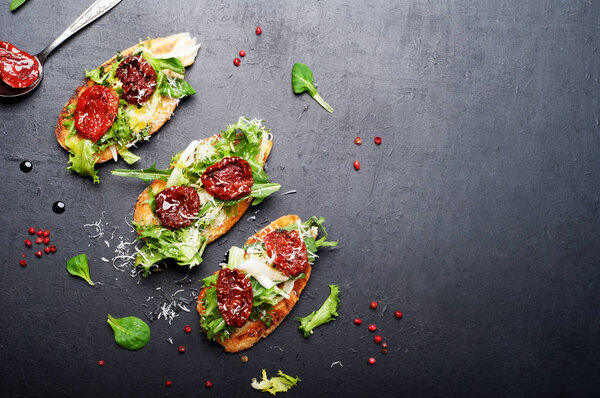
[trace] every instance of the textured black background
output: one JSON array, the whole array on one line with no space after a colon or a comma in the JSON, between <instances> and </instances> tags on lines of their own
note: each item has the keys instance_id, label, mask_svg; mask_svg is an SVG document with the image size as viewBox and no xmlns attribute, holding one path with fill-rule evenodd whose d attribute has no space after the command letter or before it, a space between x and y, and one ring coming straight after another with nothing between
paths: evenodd
<instances>
[{"instance_id":1,"label":"textured black background","mask_svg":"<svg viewBox=\"0 0 600 398\"><path fill-rule=\"evenodd\" d=\"M27 98L0 103L2 265L0 269L0 396L261 396L248 386L263 368L301 376L302 382L286 396L592 396L600 389L599 184L600 7L597 1L380 1L358 2L310 1L126 1L63 45L49 58L43 84ZM119 235L130 241L135 236L126 225L143 182L111 176L109 170L126 166L122 161L101 166L100 186L66 171L67 153L57 145L53 132L57 115L84 73L140 39L190 30L203 44L186 77L199 93L182 101L173 119L136 151L144 168L155 161L162 167L191 140L212 135L242 115L263 118L276 139L268 170L273 180L297 194L273 196L248 213L223 240L207 248L204 263L189 274L194 283L183 285L187 297L201 278L213 272L230 244L240 244L264 223L288 213L326 216L331 236L341 241L339 250L324 251L301 300L278 330L246 353L250 361L245 365L198 332L196 312L183 313L170 325L162 320L151 323L152 339L146 348L134 353L116 346L105 315L145 317L147 297L157 296L157 286L172 295L186 271L173 267L140 282L100 260L111 257ZM90 1L31 1L12 15L5 0L0 8L0 38L36 54L82 12ZM340 319L319 329L310 339L303 340L293 316L305 316L325 300L330 282L341 284ZM336 110L329 115L307 95L294 96L290 83L291 67L298 60L311 66L322 95ZM59 252L39 260L23 244L29 226L50 228ZM92 278L104 284L93 288L66 273L64 260L82 251L89 255ZM391 348L387 356L382 355L365 326L374 321ZM84 225L99 219L104 211L105 237L93 241ZM52 202L61 199L69 206L63 216L51 213ZM35 163L31 174L20 173L18 165L25 158ZM231 62L241 48L248 52L238 69ZM17 265L22 252L28 253L26 269ZM381 300L378 311L369 310L370 300ZM392 316L398 308L406 314L401 321ZM360 328L351 323L357 315L365 321ZM182 333L186 323L195 327L191 335ZM362 163L360 173L351 168L356 158ZM215 385L209 392L202 386L209 378ZM381 147L372 143L376 134L384 138ZM375 367L366 365L370 355L378 359ZM365 141L359 148L352 143L357 135ZM102 242L115 232L110 249ZM186 344L187 354L176 352L179 344ZM264 28L261 37L253 33L257 24ZM168 378L175 382L169 390L163 384Z\"/></svg>"}]
</instances>

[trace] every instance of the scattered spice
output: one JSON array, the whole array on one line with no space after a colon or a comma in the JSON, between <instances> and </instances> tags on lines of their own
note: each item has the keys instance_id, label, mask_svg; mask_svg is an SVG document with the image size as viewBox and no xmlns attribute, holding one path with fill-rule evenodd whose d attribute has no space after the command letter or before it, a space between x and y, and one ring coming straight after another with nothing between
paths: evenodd
<instances>
[{"instance_id":1,"label":"scattered spice","mask_svg":"<svg viewBox=\"0 0 600 398\"><path fill-rule=\"evenodd\" d=\"M371 365L374 365L376 362L375 358L372 357L368 359L368 363Z\"/></svg>"},{"instance_id":2,"label":"scattered spice","mask_svg":"<svg viewBox=\"0 0 600 398\"><path fill-rule=\"evenodd\" d=\"M35 228L31 227L30 229L29 227L29 233L33 235L33 234L37 233L36 232Z\"/></svg>"},{"instance_id":3,"label":"scattered spice","mask_svg":"<svg viewBox=\"0 0 600 398\"><path fill-rule=\"evenodd\" d=\"M240 66L241 62L242 61L238 58L234 58L233 63L236 66Z\"/></svg>"},{"instance_id":4,"label":"scattered spice","mask_svg":"<svg viewBox=\"0 0 600 398\"><path fill-rule=\"evenodd\" d=\"M43 231L42 230L38 230L37 233L37 235L41 237L43 235Z\"/></svg>"},{"instance_id":5,"label":"scattered spice","mask_svg":"<svg viewBox=\"0 0 600 398\"><path fill-rule=\"evenodd\" d=\"M243 57L247 54L246 53L244 50L240 50L239 52L239 56L242 57Z\"/></svg>"},{"instance_id":6,"label":"scattered spice","mask_svg":"<svg viewBox=\"0 0 600 398\"><path fill-rule=\"evenodd\" d=\"M172 381L168 380L165 382L165 386L168 387L169 387L173 384Z\"/></svg>"},{"instance_id":7,"label":"scattered spice","mask_svg":"<svg viewBox=\"0 0 600 398\"><path fill-rule=\"evenodd\" d=\"M241 356L240 358L240 361L243 363L247 363L248 361L248 357L244 355L245 356Z\"/></svg>"},{"instance_id":8,"label":"scattered spice","mask_svg":"<svg viewBox=\"0 0 600 398\"><path fill-rule=\"evenodd\" d=\"M105 365L105 361L103 360L99 360L97 364L99 365L97 366L103 367Z\"/></svg>"},{"instance_id":9,"label":"scattered spice","mask_svg":"<svg viewBox=\"0 0 600 398\"><path fill-rule=\"evenodd\" d=\"M35 253L36 257L41 258L42 256L42 252L43 251L39 250Z\"/></svg>"},{"instance_id":10,"label":"scattered spice","mask_svg":"<svg viewBox=\"0 0 600 398\"><path fill-rule=\"evenodd\" d=\"M213 387L213 385L211 381L206 381L205 383L205 387L209 389Z\"/></svg>"},{"instance_id":11,"label":"scattered spice","mask_svg":"<svg viewBox=\"0 0 600 398\"><path fill-rule=\"evenodd\" d=\"M374 143L377 145L380 145L382 142L382 138L378 136L377 135L374 139Z\"/></svg>"},{"instance_id":12,"label":"scattered spice","mask_svg":"<svg viewBox=\"0 0 600 398\"><path fill-rule=\"evenodd\" d=\"M42 237L38 237L35 242L37 244L39 244L43 242L43 238Z\"/></svg>"},{"instance_id":13,"label":"scattered spice","mask_svg":"<svg viewBox=\"0 0 600 398\"><path fill-rule=\"evenodd\" d=\"M372 301L370 304L370 308L372 309L376 309L378 307L378 303L376 301Z\"/></svg>"},{"instance_id":14,"label":"scattered spice","mask_svg":"<svg viewBox=\"0 0 600 398\"><path fill-rule=\"evenodd\" d=\"M355 160L353 164L353 165L356 170L360 170L360 162L357 160Z\"/></svg>"},{"instance_id":15,"label":"scattered spice","mask_svg":"<svg viewBox=\"0 0 600 398\"><path fill-rule=\"evenodd\" d=\"M181 345L180 347L179 345L178 351L183 354L186 351L185 346Z\"/></svg>"},{"instance_id":16,"label":"scattered spice","mask_svg":"<svg viewBox=\"0 0 600 398\"><path fill-rule=\"evenodd\" d=\"M50 231L47 229L43 231L43 235L44 237L48 237L50 235Z\"/></svg>"},{"instance_id":17,"label":"scattered spice","mask_svg":"<svg viewBox=\"0 0 600 398\"><path fill-rule=\"evenodd\" d=\"M396 311L395 313L395 317L399 319L403 317L403 313L400 311Z\"/></svg>"},{"instance_id":18,"label":"scattered spice","mask_svg":"<svg viewBox=\"0 0 600 398\"><path fill-rule=\"evenodd\" d=\"M255 30L256 34L256 35L260 35L262 32L262 30L260 26L258 26L258 28L257 26Z\"/></svg>"},{"instance_id":19,"label":"scattered spice","mask_svg":"<svg viewBox=\"0 0 600 398\"><path fill-rule=\"evenodd\" d=\"M376 325L372 324L368 326L368 330L372 332L373 332L377 330Z\"/></svg>"},{"instance_id":20,"label":"scattered spice","mask_svg":"<svg viewBox=\"0 0 600 398\"><path fill-rule=\"evenodd\" d=\"M24 243L27 247L31 247L32 245L32 244L31 240L27 239L24 242Z\"/></svg>"},{"instance_id":21,"label":"scattered spice","mask_svg":"<svg viewBox=\"0 0 600 398\"><path fill-rule=\"evenodd\" d=\"M374 338L374 342L377 344L378 344L382 341L382 337L380 335L376 335Z\"/></svg>"},{"instance_id":22,"label":"scattered spice","mask_svg":"<svg viewBox=\"0 0 600 398\"><path fill-rule=\"evenodd\" d=\"M52 245L49 247L51 252L54 253L58 250L57 249L55 245Z\"/></svg>"},{"instance_id":23,"label":"scattered spice","mask_svg":"<svg viewBox=\"0 0 600 398\"><path fill-rule=\"evenodd\" d=\"M382 348L382 354L386 355L388 353L388 349L386 348Z\"/></svg>"},{"instance_id":24,"label":"scattered spice","mask_svg":"<svg viewBox=\"0 0 600 398\"><path fill-rule=\"evenodd\" d=\"M28 264L27 263L25 259L21 259L20 261L20 265L23 267L24 267Z\"/></svg>"},{"instance_id":25,"label":"scattered spice","mask_svg":"<svg viewBox=\"0 0 600 398\"><path fill-rule=\"evenodd\" d=\"M382 344L382 348L387 349L388 347L388 346L387 342L383 342Z\"/></svg>"},{"instance_id":26,"label":"scattered spice","mask_svg":"<svg viewBox=\"0 0 600 398\"><path fill-rule=\"evenodd\" d=\"M187 325L184 327L184 331L187 335L188 334L190 333L192 329L191 326Z\"/></svg>"},{"instance_id":27,"label":"scattered spice","mask_svg":"<svg viewBox=\"0 0 600 398\"><path fill-rule=\"evenodd\" d=\"M356 137L354 141L354 142L356 145L360 145L362 144L362 140L361 137Z\"/></svg>"},{"instance_id":28,"label":"scattered spice","mask_svg":"<svg viewBox=\"0 0 600 398\"><path fill-rule=\"evenodd\" d=\"M43 238L43 242L46 246L47 245L50 243L50 239L48 237L44 237L46 238Z\"/></svg>"},{"instance_id":29,"label":"scattered spice","mask_svg":"<svg viewBox=\"0 0 600 398\"><path fill-rule=\"evenodd\" d=\"M48 247L46 247L43 249L46 254L49 254L50 252L50 248Z\"/></svg>"},{"instance_id":30,"label":"scattered spice","mask_svg":"<svg viewBox=\"0 0 600 398\"><path fill-rule=\"evenodd\" d=\"M354 324L359 325L363 324L362 323L362 320L358 318L357 317L354 321Z\"/></svg>"}]
</instances>

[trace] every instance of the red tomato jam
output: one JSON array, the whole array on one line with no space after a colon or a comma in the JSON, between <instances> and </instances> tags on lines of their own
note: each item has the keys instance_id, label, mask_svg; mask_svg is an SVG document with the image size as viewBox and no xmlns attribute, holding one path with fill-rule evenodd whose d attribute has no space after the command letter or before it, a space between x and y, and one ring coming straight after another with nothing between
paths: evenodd
<instances>
[{"instance_id":1,"label":"red tomato jam","mask_svg":"<svg viewBox=\"0 0 600 398\"><path fill-rule=\"evenodd\" d=\"M8 85L14 88L24 88L29 86L35 82L39 77L39 63L36 58L12 45L11 43L0 41L0 78Z\"/></svg>"},{"instance_id":2,"label":"red tomato jam","mask_svg":"<svg viewBox=\"0 0 600 398\"><path fill-rule=\"evenodd\" d=\"M81 135L95 142L103 136L112 125L117 115L119 104L119 98L116 92L106 87L99 85L94 85L83 92L78 99L74 115L75 117L75 128Z\"/></svg>"}]
</instances>

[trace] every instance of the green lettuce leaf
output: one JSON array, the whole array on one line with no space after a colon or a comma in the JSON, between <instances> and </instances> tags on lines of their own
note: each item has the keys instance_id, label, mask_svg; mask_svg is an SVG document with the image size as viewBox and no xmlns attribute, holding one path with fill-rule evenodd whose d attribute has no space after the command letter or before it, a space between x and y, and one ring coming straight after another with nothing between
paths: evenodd
<instances>
[{"instance_id":1,"label":"green lettuce leaf","mask_svg":"<svg viewBox=\"0 0 600 398\"><path fill-rule=\"evenodd\" d=\"M251 386L255 389L275 395L279 392L284 392L288 391L292 387L296 386L301 379L295 376L295 378L285 374L280 370L278 372L278 376L267 378L266 370L264 368L262 371L262 380L258 382L256 378L254 378L252 380Z\"/></svg>"},{"instance_id":2,"label":"green lettuce leaf","mask_svg":"<svg viewBox=\"0 0 600 398\"><path fill-rule=\"evenodd\" d=\"M69 162L71 165L67 169L78 173L83 176L89 176L93 178L94 183L99 183L100 181L97 172L94 168L97 158L94 149L94 145L92 141L88 139L83 139L79 140L73 136L65 140L65 144L69 149Z\"/></svg>"},{"instance_id":3,"label":"green lettuce leaf","mask_svg":"<svg viewBox=\"0 0 600 398\"><path fill-rule=\"evenodd\" d=\"M136 162L141 159L140 157L134 154L125 147L122 148L118 150L118 152L121 157L130 165L135 163Z\"/></svg>"},{"instance_id":4,"label":"green lettuce leaf","mask_svg":"<svg viewBox=\"0 0 600 398\"><path fill-rule=\"evenodd\" d=\"M338 315L337 311L339 304L339 285L329 285L331 291L329 296L319 309L302 318L298 317L294 318L301 322L300 323L299 329L303 331L304 337L307 338L313 333L313 329L319 326L334 320Z\"/></svg>"},{"instance_id":5,"label":"green lettuce leaf","mask_svg":"<svg viewBox=\"0 0 600 398\"><path fill-rule=\"evenodd\" d=\"M188 82L183 79L179 78L175 78L169 77L162 73L160 73L157 79L157 83L158 91L162 96L174 98L181 98L195 94L197 93L193 88Z\"/></svg>"}]
</instances>

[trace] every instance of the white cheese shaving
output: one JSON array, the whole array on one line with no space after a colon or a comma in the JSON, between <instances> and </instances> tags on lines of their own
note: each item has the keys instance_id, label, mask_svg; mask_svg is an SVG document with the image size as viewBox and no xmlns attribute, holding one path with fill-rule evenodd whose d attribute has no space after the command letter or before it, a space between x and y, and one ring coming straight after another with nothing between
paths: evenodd
<instances>
[{"instance_id":1,"label":"white cheese shaving","mask_svg":"<svg viewBox=\"0 0 600 398\"><path fill-rule=\"evenodd\" d=\"M250 257L235 267L242 271L247 275L252 276L264 287L268 289L278 284L279 283L287 281L289 277L269 266L263 261L257 257L253 256L248 256Z\"/></svg>"}]
</instances>

